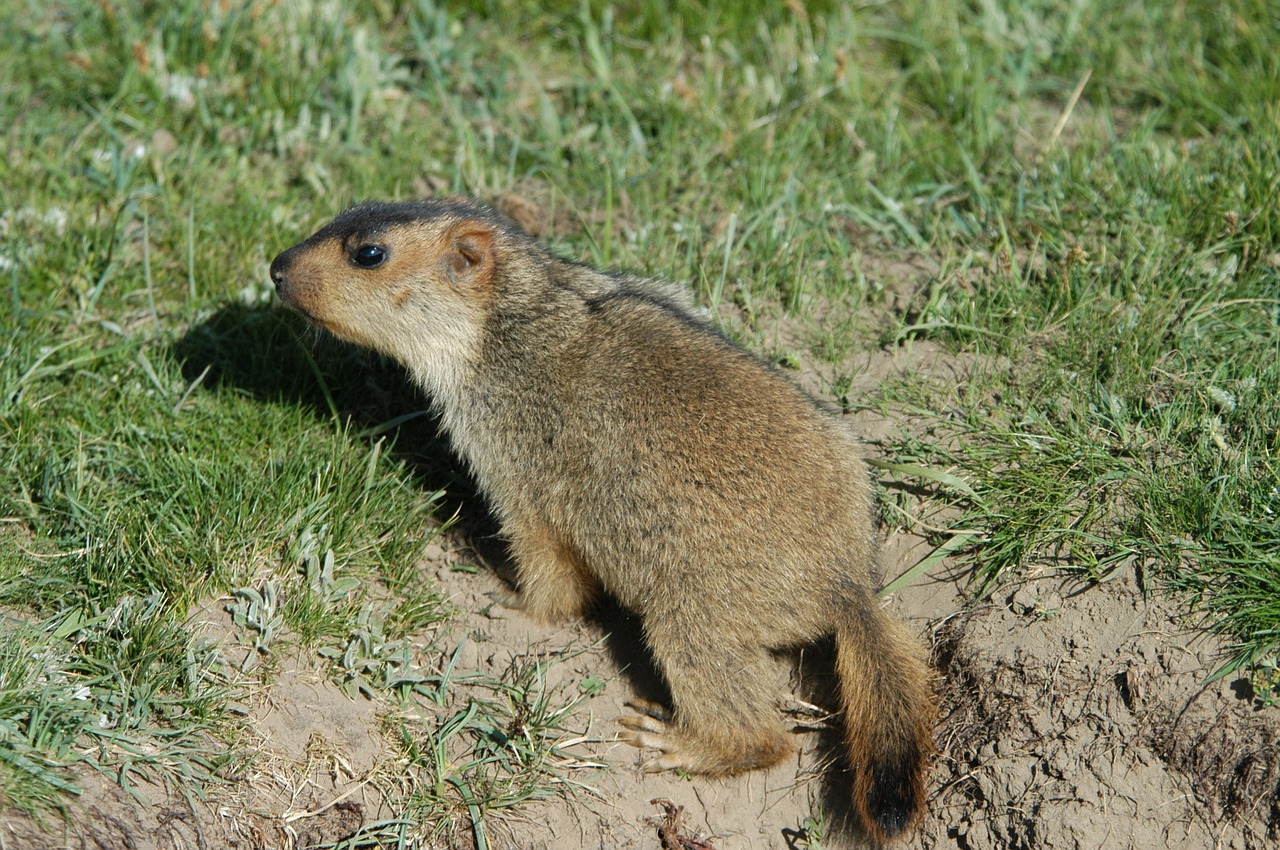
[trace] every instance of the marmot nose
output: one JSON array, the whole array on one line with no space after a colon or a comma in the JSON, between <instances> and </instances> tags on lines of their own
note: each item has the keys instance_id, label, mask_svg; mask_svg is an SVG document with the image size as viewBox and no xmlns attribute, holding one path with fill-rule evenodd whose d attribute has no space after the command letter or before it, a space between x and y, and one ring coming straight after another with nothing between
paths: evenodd
<instances>
[{"instance_id":1,"label":"marmot nose","mask_svg":"<svg viewBox=\"0 0 1280 850\"><path fill-rule=\"evenodd\" d=\"M287 251L275 257L270 266L270 277L278 292L285 282L285 277L287 269L290 264Z\"/></svg>"}]
</instances>

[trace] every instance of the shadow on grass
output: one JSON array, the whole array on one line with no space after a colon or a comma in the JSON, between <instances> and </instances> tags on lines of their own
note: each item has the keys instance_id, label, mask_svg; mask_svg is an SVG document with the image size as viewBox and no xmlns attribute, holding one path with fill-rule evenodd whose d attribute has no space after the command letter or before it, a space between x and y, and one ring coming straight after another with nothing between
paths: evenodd
<instances>
[{"instance_id":1,"label":"shadow on grass","mask_svg":"<svg viewBox=\"0 0 1280 850\"><path fill-rule=\"evenodd\" d=\"M194 326L174 344L172 352L188 382L198 382L205 390L240 393L267 404L293 405L309 410L320 420L329 421L372 443L384 438L392 454L407 464L423 488L446 491L445 516L458 510L461 521L493 524L460 462L455 458L429 409L429 400L415 387L401 367L379 355L345 344L313 328L297 314L279 307L253 307L233 303ZM287 444L291 435L281 434L278 439Z\"/></svg>"}]
</instances>

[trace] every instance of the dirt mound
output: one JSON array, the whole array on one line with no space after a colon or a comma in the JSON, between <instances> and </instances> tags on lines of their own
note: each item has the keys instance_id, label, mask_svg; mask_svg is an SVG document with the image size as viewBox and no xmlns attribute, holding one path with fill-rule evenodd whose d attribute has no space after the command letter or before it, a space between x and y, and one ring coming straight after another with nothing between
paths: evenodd
<instances>
[{"instance_id":1,"label":"dirt mound","mask_svg":"<svg viewBox=\"0 0 1280 850\"><path fill-rule=\"evenodd\" d=\"M1040 582L1008 590L1001 601L956 617L939 631L938 660L947 679L933 819L922 846L971 848L1208 847L1257 848L1274 845L1277 827L1278 729L1276 711L1256 712L1243 681L1205 682L1220 658L1220 644L1185 627L1173 602L1143 596L1131 576L1108 585L1071 589Z\"/></svg>"}]
</instances>

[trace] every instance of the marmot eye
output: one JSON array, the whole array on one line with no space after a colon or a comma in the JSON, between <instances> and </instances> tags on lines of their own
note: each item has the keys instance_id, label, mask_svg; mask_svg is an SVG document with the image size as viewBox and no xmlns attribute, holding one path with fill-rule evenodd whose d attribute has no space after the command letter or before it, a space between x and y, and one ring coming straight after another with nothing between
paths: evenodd
<instances>
[{"instance_id":1,"label":"marmot eye","mask_svg":"<svg viewBox=\"0 0 1280 850\"><path fill-rule=\"evenodd\" d=\"M373 268L378 266L386 259L386 254L385 249L377 245L367 244L357 247L352 254L353 261L358 265L364 268Z\"/></svg>"}]
</instances>

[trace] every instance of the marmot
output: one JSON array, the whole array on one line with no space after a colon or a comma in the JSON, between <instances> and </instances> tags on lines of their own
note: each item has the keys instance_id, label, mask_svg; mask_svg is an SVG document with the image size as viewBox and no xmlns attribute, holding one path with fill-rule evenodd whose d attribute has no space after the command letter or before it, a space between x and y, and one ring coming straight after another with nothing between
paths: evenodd
<instances>
[{"instance_id":1,"label":"marmot","mask_svg":"<svg viewBox=\"0 0 1280 850\"><path fill-rule=\"evenodd\" d=\"M471 468L510 545L517 576L517 607L543 622L577 617L600 590L640 615L647 644L670 689L673 706L622 719L627 742L662 752L647 767L724 776L773 765L793 749L772 694L769 651L806 644L833 632L856 811L869 835L883 841L903 834L921 813L935 710L930 672L916 643L882 611L874 594L876 548L871 482L855 441L842 424L784 378L695 315L674 286L563 260L489 208L457 198L360 204L274 259L269 272L281 300L336 336L378 350L401 362L429 395L455 448Z\"/></svg>"}]
</instances>

